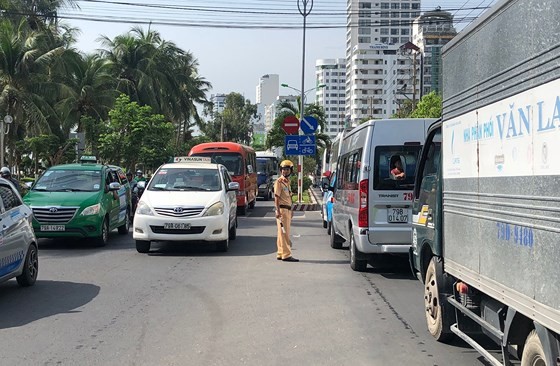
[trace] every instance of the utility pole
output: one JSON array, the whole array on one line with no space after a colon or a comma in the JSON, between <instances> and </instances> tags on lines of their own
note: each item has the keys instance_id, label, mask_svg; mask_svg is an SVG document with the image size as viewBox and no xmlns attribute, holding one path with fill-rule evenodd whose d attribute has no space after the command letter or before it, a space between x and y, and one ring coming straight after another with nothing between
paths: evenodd
<instances>
[{"instance_id":1,"label":"utility pole","mask_svg":"<svg viewBox=\"0 0 560 366\"><path fill-rule=\"evenodd\" d=\"M413 62L413 96L412 101L413 105L413 109L415 109L416 105L416 88L417 80L416 76L417 74L416 69L417 51L414 53Z\"/></svg>"}]
</instances>

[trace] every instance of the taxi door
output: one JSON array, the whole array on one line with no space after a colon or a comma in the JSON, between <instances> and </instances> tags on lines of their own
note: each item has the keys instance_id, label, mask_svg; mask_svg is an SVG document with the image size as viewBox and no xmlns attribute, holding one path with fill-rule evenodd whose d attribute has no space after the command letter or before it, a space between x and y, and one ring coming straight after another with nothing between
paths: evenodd
<instances>
[{"instance_id":1,"label":"taxi door","mask_svg":"<svg viewBox=\"0 0 560 366\"><path fill-rule=\"evenodd\" d=\"M104 200L106 200L107 206L107 212L109 215L109 223L110 229L117 227L122 220L121 218L120 220L121 202L120 191L123 190L124 198L123 200L126 202L126 194L123 189L123 187L117 191L108 191L110 183L119 183L119 180L115 172L109 169L106 173L106 192L104 195Z\"/></svg>"},{"instance_id":2,"label":"taxi door","mask_svg":"<svg viewBox=\"0 0 560 366\"><path fill-rule=\"evenodd\" d=\"M27 206L23 205L20 197L9 184L2 182L0 185L0 249L0 278L10 274L19 268L25 257L28 243L26 240L26 221L32 212Z\"/></svg>"}]
</instances>

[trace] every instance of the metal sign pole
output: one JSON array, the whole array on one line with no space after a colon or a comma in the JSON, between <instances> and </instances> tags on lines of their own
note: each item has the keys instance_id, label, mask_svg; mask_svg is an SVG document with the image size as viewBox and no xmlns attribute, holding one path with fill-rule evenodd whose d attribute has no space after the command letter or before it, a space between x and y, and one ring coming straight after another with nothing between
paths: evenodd
<instances>
[{"instance_id":1,"label":"metal sign pole","mask_svg":"<svg viewBox=\"0 0 560 366\"><path fill-rule=\"evenodd\" d=\"M300 119L300 127L299 134L302 135L303 133L301 130L301 122L303 121L304 113L304 104L305 96L304 92L305 88L305 62L306 40L306 18L310 13L313 7L313 0L298 0L298 9L300 13L303 17L303 31L302 54L302 68L301 91L301 96ZM298 203L302 203L302 194L303 172L303 156L299 154L298 159ZM303 9L300 3L300 1L303 5ZM309 10L307 7L310 3Z\"/></svg>"}]
</instances>

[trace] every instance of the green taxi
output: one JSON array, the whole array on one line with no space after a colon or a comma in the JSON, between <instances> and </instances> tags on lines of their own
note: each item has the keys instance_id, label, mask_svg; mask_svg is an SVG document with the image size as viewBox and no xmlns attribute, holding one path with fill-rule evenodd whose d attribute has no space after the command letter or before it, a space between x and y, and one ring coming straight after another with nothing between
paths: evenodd
<instances>
[{"instance_id":1,"label":"green taxi","mask_svg":"<svg viewBox=\"0 0 560 366\"><path fill-rule=\"evenodd\" d=\"M38 179L24 198L25 203L30 206L33 212L33 226L36 236L40 238L58 238L67 237L94 238L99 246L107 245L110 230L118 229L119 234L127 234L129 230L131 203L131 195L130 186L122 169L116 166L99 164L95 161L95 157L84 157L80 163L59 165L51 167Z\"/></svg>"}]
</instances>

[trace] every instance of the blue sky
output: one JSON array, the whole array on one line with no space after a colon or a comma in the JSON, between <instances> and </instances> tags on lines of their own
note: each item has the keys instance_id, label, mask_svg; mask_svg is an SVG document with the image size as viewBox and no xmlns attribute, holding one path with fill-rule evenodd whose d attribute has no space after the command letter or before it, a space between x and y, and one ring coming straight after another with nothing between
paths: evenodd
<instances>
[{"instance_id":1,"label":"blue sky","mask_svg":"<svg viewBox=\"0 0 560 366\"><path fill-rule=\"evenodd\" d=\"M127 31L135 24L125 23L121 20L143 23L145 28L152 21L151 28L160 32L164 38L193 53L198 60L200 74L213 85L211 93L239 92L255 103L255 88L261 75L268 74L280 74L280 82L301 89L302 51L302 16L297 12L297 0L90 0L78 2L79 9L66 9L61 12L65 22L80 29L77 46L83 52L91 52L101 47L97 39L101 34L111 38ZM314 82L314 66L317 58L343 58L345 51L345 0L314 0L314 6L307 20L309 25L338 26L338 28L316 29L307 29L306 46L305 89L313 88ZM444 10L449 10L458 18L465 17L465 22L459 25L459 30L484 10L478 8L490 5L496 0L424 0L421 4L421 11L434 9L438 4ZM281 94L293 94L292 90L281 88ZM251 29L238 29L243 26L258 27ZM83 19L102 19L106 21L92 21ZM267 29L274 26L286 29ZM173 23L173 25L164 25L160 23Z\"/></svg>"}]
</instances>

